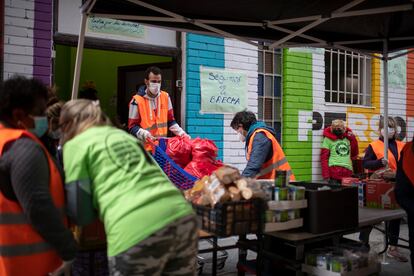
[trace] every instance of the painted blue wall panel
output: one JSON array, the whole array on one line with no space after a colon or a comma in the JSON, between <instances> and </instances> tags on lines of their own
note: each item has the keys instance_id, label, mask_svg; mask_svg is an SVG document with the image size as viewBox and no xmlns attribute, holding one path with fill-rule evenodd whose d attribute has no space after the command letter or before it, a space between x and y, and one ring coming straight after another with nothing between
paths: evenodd
<instances>
[{"instance_id":1,"label":"painted blue wall panel","mask_svg":"<svg viewBox=\"0 0 414 276\"><path fill-rule=\"evenodd\" d=\"M199 70L200 66L223 68L225 67L225 52L224 39L217 37L193 34L187 34L186 49L187 47L186 82L186 127L188 134L194 138L196 137L207 138L213 140L219 148L219 158L223 159L223 115L217 114L200 114L201 97L200 92L200 75Z\"/></svg>"}]
</instances>

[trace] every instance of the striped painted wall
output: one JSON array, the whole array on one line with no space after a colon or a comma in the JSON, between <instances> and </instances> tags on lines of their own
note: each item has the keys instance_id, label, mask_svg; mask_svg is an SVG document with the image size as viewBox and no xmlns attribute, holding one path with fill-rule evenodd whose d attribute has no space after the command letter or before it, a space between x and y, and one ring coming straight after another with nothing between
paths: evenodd
<instances>
[{"instance_id":1,"label":"striped painted wall","mask_svg":"<svg viewBox=\"0 0 414 276\"><path fill-rule=\"evenodd\" d=\"M40 79L47 84L51 84L52 66L52 21L53 16L52 11L52 0L5 0L4 37L4 66L3 75L5 80L15 74L23 75L29 77L35 77Z\"/></svg>"}]
</instances>

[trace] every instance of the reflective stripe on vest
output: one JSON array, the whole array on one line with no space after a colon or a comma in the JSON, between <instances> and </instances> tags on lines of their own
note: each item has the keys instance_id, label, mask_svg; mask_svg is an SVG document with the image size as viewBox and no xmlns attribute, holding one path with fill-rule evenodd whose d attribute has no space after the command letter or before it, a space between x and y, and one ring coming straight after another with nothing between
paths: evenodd
<instances>
[{"instance_id":1,"label":"reflective stripe on vest","mask_svg":"<svg viewBox=\"0 0 414 276\"><path fill-rule=\"evenodd\" d=\"M403 162L402 167L405 174L408 178L413 186L414 186L414 157L413 146L414 146L413 142L410 142L406 144L403 150Z\"/></svg>"},{"instance_id":2,"label":"reflective stripe on vest","mask_svg":"<svg viewBox=\"0 0 414 276\"><path fill-rule=\"evenodd\" d=\"M22 213L1 213L0 218L0 225L17 224L28 224L28 221L26 215ZM62 215L64 218L65 214L65 210L64 208L60 208L59 211Z\"/></svg>"},{"instance_id":3,"label":"reflective stripe on vest","mask_svg":"<svg viewBox=\"0 0 414 276\"><path fill-rule=\"evenodd\" d=\"M34 254L38 253L42 253L48 251L53 250L52 246L49 244L45 242L39 242L41 243L27 244L20 245L4 246L0 246L0 255L3 257L10 257L25 256Z\"/></svg>"},{"instance_id":4,"label":"reflective stripe on vest","mask_svg":"<svg viewBox=\"0 0 414 276\"><path fill-rule=\"evenodd\" d=\"M140 123L140 127L148 131L155 137L166 137L168 132L168 110L169 96L167 92L161 91L157 99L158 103L157 109L155 112L150 106L150 100L147 98L142 96L136 95L133 97L138 107L138 111L141 122ZM145 143L145 148L148 150L152 148L147 143Z\"/></svg>"},{"instance_id":5,"label":"reflective stripe on vest","mask_svg":"<svg viewBox=\"0 0 414 276\"><path fill-rule=\"evenodd\" d=\"M395 160L395 158L391 151L388 148L388 160L389 168L396 172L397 168L397 163L400 157L400 154L404 146L404 142L396 141L397 147L398 160ZM384 158L384 142L380 140L376 140L370 144L377 158L377 160Z\"/></svg>"},{"instance_id":6,"label":"reflective stripe on vest","mask_svg":"<svg viewBox=\"0 0 414 276\"><path fill-rule=\"evenodd\" d=\"M62 261L55 250L50 246L28 222L19 203L8 199L0 191L0 275L28 275L28 269L30 269L30 275L45 275L55 270L61 265ZM55 205L60 211L64 210L65 197L63 184L61 176L53 160L41 142L32 134L26 131L17 129L8 129L0 125L0 157L3 152L4 147L7 143L12 142L20 138L25 137L32 139L42 147L48 161L49 173L49 187L52 200ZM66 217L62 220L66 223Z\"/></svg>"},{"instance_id":7,"label":"reflective stripe on vest","mask_svg":"<svg viewBox=\"0 0 414 276\"><path fill-rule=\"evenodd\" d=\"M256 129L249 140L248 148L247 153L247 160L249 160L255 135L260 132L266 135L267 138L271 140L272 144L273 154L272 158L263 164L259 173L256 177L260 179L276 179L276 170L282 170L287 171L287 175L291 181L295 180L294 175L281 147L272 133L265 129Z\"/></svg>"}]
</instances>

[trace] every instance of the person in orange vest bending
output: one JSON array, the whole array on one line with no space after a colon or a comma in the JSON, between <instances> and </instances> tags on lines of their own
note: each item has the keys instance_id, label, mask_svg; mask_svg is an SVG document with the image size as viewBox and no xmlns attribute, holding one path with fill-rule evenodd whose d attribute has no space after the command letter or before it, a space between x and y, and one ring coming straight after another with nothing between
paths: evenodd
<instances>
[{"instance_id":1,"label":"person in orange vest bending","mask_svg":"<svg viewBox=\"0 0 414 276\"><path fill-rule=\"evenodd\" d=\"M397 124L394 118L389 117L388 122L388 139L389 145L388 156L388 160L384 158L384 122L382 116L379 123L379 131L380 135L379 139L372 142L365 151L365 155L363 161L363 167L371 174L377 170L384 169L387 165L392 170L392 174L395 174L397 169L397 163L400 158L401 152L404 146L403 142L396 140L397 132ZM400 231L400 227L401 219L389 221L389 227L390 235L389 242L390 246L387 252L387 256L401 262L407 262L408 260L403 254L399 252L398 248L394 245L398 245L398 238ZM360 233L360 240L368 245L370 229Z\"/></svg>"},{"instance_id":2,"label":"person in orange vest bending","mask_svg":"<svg viewBox=\"0 0 414 276\"><path fill-rule=\"evenodd\" d=\"M246 167L241 174L246 177L256 177L260 179L274 179L277 177L276 172L278 170L282 170L286 171L291 181L295 180L294 175L282 149L281 148L276 138L274 129L268 126L263 121L257 121L255 114L249 111L243 111L236 113L230 125L237 133L241 142L245 142L247 163Z\"/></svg>"},{"instance_id":3,"label":"person in orange vest bending","mask_svg":"<svg viewBox=\"0 0 414 276\"><path fill-rule=\"evenodd\" d=\"M179 126L175 120L171 101L167 92L160 90L162 78L161 71L158 67L151 66L145 72L145 86L138 88L137 94L133 96L129 106L129 110L128 129L130 133L145 143L147 139L154 140L159 137L166 137L169 130L178 136L188 136L183 129ZM145 149L149 149L148 144Z\"/></svg>"},{"instance_id":4,"label":"person in orange vest bending","mask_svg":"<svg viewBox=\"0 0 414 276\"><path fill-rule=\"evenodd\" d=\"M395 191L396 199L400 206L406 211L408 220L409 240L409 246L411 254L411 267L414 274L414 168L414 146L413 141L408 142L402 150L400 159L397 165L396 182Z\"/></svg>"},{"instance_id":5,"label":"person in orange vest bending","mask_svg":"<svg viewBox=\"0 0 414 276\"><path fill-rule=\"evenodd\" d=\"M0 234L0 276L44 276L50 273L55 276L60 275L70 275L70 265L76 254L77 246L71 232L67 227L67 220L64 214L65 198L62 176L53 159L39 139L48 131L48 121L45 113L48 94L47 88L40 81L23 77L14 77L2 83L0 91Z\"/></svg>"}]
</instances>

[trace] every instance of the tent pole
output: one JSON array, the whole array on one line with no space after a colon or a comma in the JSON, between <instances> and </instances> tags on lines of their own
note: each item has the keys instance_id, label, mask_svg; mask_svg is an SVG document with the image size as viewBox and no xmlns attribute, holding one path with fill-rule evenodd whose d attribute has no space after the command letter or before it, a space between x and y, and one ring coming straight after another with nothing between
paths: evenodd
<instances>
[{"instance_id":1,"label":"tent pole","mask_svg":"<svg viewBox=\"0 0 414 276\"><path fill-rule=\"evenodd\" d=\"M383 120L384 124L384 159L388 160L388 150L389 146L388 139L388 41L384 39L383 50L383 64L384 86L384 116Z\"/></svg>"},{"instance_id":2,"label":"tent pole","mask_svg":"<svg viewBox=\"0 0 414 276\"><path fill-rule=\"evenodd\" d=\"M85 36L86 26L88 15L84 12L82 12L81 19L81 23L79 35L78 39L78 43L76 56L76 60L74 72L74 77L72 89L72 94L71 98L72 100L77 99L78 95L79 84L80 78L80 73L83 55L84 41Z\"/></svg>"}]
</instances>

